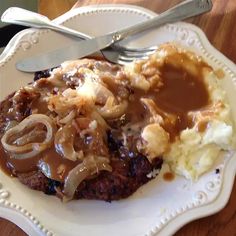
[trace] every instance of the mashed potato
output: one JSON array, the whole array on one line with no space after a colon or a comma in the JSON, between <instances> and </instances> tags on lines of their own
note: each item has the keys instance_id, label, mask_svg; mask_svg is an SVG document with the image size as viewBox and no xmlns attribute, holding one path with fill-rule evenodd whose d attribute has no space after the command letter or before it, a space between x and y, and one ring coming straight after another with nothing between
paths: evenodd
<instances>
[{"instance_id":1,"label":"mashed potato","mask_svg":"<svg viewBox=\"0 0 236 236\"><path fill-rule=\"evenodd\" d=\"M170 145L170 150L165 154L164 158L174 172L187 178L193 180L197 180L200 176L211 168L219 155L220 151L228 151L233 149L234 143L234 136L233 123L231 119L230 108L226 98L226 95L218 83L217 75L212 71L205 74L205 81L207 85L212 105L205 109L193 112L189 112L189 115L195 117L196 122L193 128L183 130L180 135L173 144Z\"/></svg>"},{"instance_id":2,"label":"mashed potato","mask_svg":"<svg viewBox=\"0 0 236 236\"><path fill-rule=\"evenodd\" d=\"M156 95L158 100L142 99L143 103L152 116L150 121L161 125L165 129L159 130L155 129L156 125L150 125L149 129L144 129L141 136L144 148L138 144L138 149L151 160L158 154L163 155L164 161L169 164L172 171L189 179L196 180L213 166L220 152L232 150L234 145L234 134L233 125L230 108L225 93L219 83L223 79L224 75L215 71L198 55L172 43L162 45L147 61L141 61L136 63L132 63L125 67L126 72L130 77L132 86L148 91L153 86L158 87ZM182 125L181 121L191 120L192 124ZM192 85L187 81L192 80ZM206 104L202 102L205 98ZM181 127L179 130L178 121ZM168 139L169 135L173 137Z\"/></svg>"}]
</instances>

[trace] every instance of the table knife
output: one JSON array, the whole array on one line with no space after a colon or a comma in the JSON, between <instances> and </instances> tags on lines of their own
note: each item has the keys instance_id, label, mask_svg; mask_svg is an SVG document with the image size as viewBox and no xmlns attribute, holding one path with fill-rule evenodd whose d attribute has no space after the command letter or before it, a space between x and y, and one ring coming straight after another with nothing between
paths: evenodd
<instances>
[{"instance_id":1,"label":"table knife","mask_svg":"<svg viewBox=\"0 0 236 236\"><path fill-rule=\"evenodd\" d=\"M43 70L55 67L61 64L63 61L76 59L90 55L96 52L112 45L130 36L144 31L150 29L154 27L158 27L167 23L171 23L201 14L211 10L212 8L212 4L211 0L186 0L155 17L151 19L127 28L101 36L90 39L80 41L72 44L68 47L62 48L46 53L39 54L22 60L16 63L16 68L21 71L26 72L34 72Z\"/></svg>"}]
</instances>

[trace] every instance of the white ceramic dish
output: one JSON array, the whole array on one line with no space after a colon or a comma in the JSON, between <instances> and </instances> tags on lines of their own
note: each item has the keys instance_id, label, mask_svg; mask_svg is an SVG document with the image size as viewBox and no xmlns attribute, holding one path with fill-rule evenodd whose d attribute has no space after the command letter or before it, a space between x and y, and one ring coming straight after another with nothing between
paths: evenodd
<instances>
[{"instance_id":1,"label":"white ceramic dish","mask_svg":"<svg viewBox=\"0 0 236 236\"><path fill-rule=\"evenodd\" d=\"M13 221L31 236L46 235L61 235L65 236L84 235L91 236L104 235L122 236L153 235L170 235L177 231L181 226L194 219L215 213L224 207L229 198L234 180L236 168L236 156L232 153L220 157L218 162L211 171L200 178L198 182L192 183L181 177L177 177L171 182L164 182L162 174L169 167L165 166L157 178L141 188L131 197L125 200L109 203L98 201L91 201L81 200L63 204L57 199L29 189L19 183L17 179L11 179L0 171L0 216ZM236 117L236 112L233 106L236 88L236 68L234 64L211 46L201 30L192 25L184 23L176 23L159 28L125 43L135 47L158 44L168 41L176 41L199 53L214 67L223 69L227 78L222 84L226 90L233 110L234 117ZM13 38L0 57L0 99L21 86L32 80L33 75L19 72L15 68L15 62L21 58L40 52L44 52L70 44L72 40L60 34L46 30L36 30L32 29L21 32ZM67 13L54 21L92 35L100 35L112 30L136 23L154 16L156 14L142 8L125 5L102 5L76 9ZM220 168L220 174L215 173L216 168Z\"/></svg>"}]
</instances>

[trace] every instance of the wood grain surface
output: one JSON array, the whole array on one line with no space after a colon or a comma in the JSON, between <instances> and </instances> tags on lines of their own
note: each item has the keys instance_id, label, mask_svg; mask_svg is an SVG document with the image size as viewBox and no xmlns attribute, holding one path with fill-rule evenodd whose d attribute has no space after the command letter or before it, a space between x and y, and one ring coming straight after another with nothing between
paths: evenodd
<instances>
[{"instance_id":1,"label":"wood grain surface","mask_svg":"<svg viewBox=\"0 0 236 236\"><path fill-rule=\"evenodd\" d=\"M53 19L60 15L61 15L71 9L73 5L78 1L75 0L39 0L38 3L38 11L42 14L46 15L48 18Z\"/></svg>"},{"instance_id":2,"label":"wood grain surface","mask_svg":"<svg viewBox=\"0 0 236 236\"><path fill-rule=\"evenodd\" d=\"M190 22L198 26L203 30L214 47L215 47L235 63L236 63L236 0L213 0L214 5L213 9L210 13L187 20ZM235 183L228 203L223 210L214 215L197 220L190 223L185 226L176 233L175 236L236 236L236 181ZM73 6L76 7L107 3L124 3L142 6L159 13L181 1L179 0L80 0ZM43 13L51 18L59 15L65 12L76 2L72 0L41 0L39 3L39 9L41 13ZM0 236L25 236L26 234L14 224L4 219L0 219Z\"/></svg>"}]
</instances>

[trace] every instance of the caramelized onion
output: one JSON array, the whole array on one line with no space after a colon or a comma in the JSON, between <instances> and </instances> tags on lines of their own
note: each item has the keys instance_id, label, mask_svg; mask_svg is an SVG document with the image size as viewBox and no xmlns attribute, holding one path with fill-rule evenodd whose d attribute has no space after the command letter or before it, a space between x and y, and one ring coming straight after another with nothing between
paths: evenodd
<instances>
[{"instance_id":1,"label":"caramelized onion","mask_svg":"<svg viewBox=\"0 0 236 236\"><path fill-rule=\"evenodd\" d=\"M17 125L18 123L18 122L14 120L10 121L12 120L8 121L6 126L4 130L5 132Z\"/></svg>"},{"instance_id":2,"label":"caramelized onion","mask_svg":"<svg viewBox=\"0 0 236 236\"><path fill-rule=\"evenodd\" d=\"M72 161L75 161L79 159L83 159L83 153L82 151L78 152L75 151L74 146L74 141L76 133L76 131L75 127L73 127L71 123L69 123L64 126L57 131L54 142L56 150L63 158L66 158Z\"/></svg>"},{"instance_id":3,"label":"caramelized onion","mask_svg":"<svg viewBox=\"0 0 236 236\"><path fill-rule=\"evenodd\" d=\"M47 132L43 130L39 130L35 128L35 129L32 130L28 133L18 138L14 141L14 145L15 144L18 146L22 146L28 143L31 143L35 141L36 140L41 140L45 139L46 133Z\"/></svg>"},{"instance_id":4,"label":"caramelized onion","mask_svg":"<svg viewBox=\"0 0 236 236\"><path fill-rule=\"evenodd\" d=\"M1 142L5 150L13 154L12 157L18 159L24 159L32 157L38 154L46 149L50 146L53 141L53 138L56 127L53 121L48 116L40 114L33 114L26 118L20 123L7 131L3 136L1 140ZM19 145L11 144L9 143L9 139L11 139L16 135L26 129L34 126L41 123L47 128L45 139L41 142L37 142L27 143L23 145ZM38 134L36 133L31 133L33 137L31 138L27 137L29 141L37 139L36 135ZM25 143L25 140L23 143L20 137L13 142L17 144Z\"/></svg>"},{"instance_id":5,"label":"caramelized onion","mask_svg":"<svg viewBox=\"0 0 236 236\"><path fill-rule=\"evenodd\" d=\"M111 97L110 96L107 100L106 104L101 108L98 109L99 112L103 118L108 119L112 119L120 117L124 114L128 106L128 102L125 100L123 100L120 104L116 105L114 103L114 99Z\"/></svg>"},{"instance_id":6,"label":"caramelized onion","mask_svg":"<svg viewBox=\"0 0 236 236\"><path fill-rule=\"evenodd\" d=\"M96 102L97 102L101 104L105 104L108 99L108 98L112 97L115 101L115 98L112 92L107 88L103 85L99 83L94 83L94 87L96 96Z\"/></svg>"},{"instance_id":7,"label":"caramelized onion","mask_svg":"<svg viewBox=\"0 0 236 236\"><path fill-rule=\"evenodd\" d=\"M76 111L74 110L73 110L69 112L70 113L63 118L59 120L61 121L58 121L62 124L66 124L70 122L74 119L76 115Z\"/></svg>"},{"instance_id":8,"label":"caramelized onion","mask_svg":"<svg viewBox=\"0 0 236 236\"><path fill-rule=\"evenodd\" d=\"M38 162L38 166L41 171L47 178L51 178L52 174L51 176L51 170L49 164L43 161L43 160L40 160L39 164Z\"/></svg>"},{"instance_id":9,"label":"caramelized onion","mask_svg":"<svg viewBox=\"0 0 236 236\"><path fill-rule=\"evenodd\" d=\"M115 98L112 92L102 84L97 82L93 81L92 82L90 78L88 79L86 79L84 83L81 87L77 88L77 91L80 96L87 98L92 98L97 103L101 104L105 104L108 98L111 97Z\"/></svg>"},{"instance_id":10,"label":"caramelized onion","mask_svg":"<svg viewBox=\"0 0 236 236\"><path fill-rule=\"evenodd\" d=\"M91 117L92 119L97 121L100 126L104 129L107 130L109 127L105 120L103 118L98 111L94 110L93 112L92 110Z\"/></svg>"},{"instance_id":11,"label":"caramelized onion","mask_svg":"<svg viewBox=\"0 0 236 236\"><path fill-rule=\"evenodd\" d=\"M37 155L44 150L41 151L37 150L32 150L32 151L26 153L18 154L16 153L12 153L10 157L15 159L19 159L19 160L31 158Z\"/></svg>"},{"instance_id":12,"label":"caramelized onion","mask_svg":"<svg viewBox=\"0 0 236 236\"><path fill-rule=\"evenodd\" d=\"M73 89L67 88L62 94L58 94L50 97L48 103L48 107L50 111L54 111L62 117L69 111L76 108L77 109L79 109L83 104L84 106L84 101L80 99L81 98L77 96L77 94L76 90L71 90Z\"/></svg>"},{"instance_id":13,"label":"caramelized onion","mask_svg":"<svg viewBox=\"0 0 236 236\"><path fill-rule=\"evenodd\" d=\"M105 157L90 155L86 157L82 163L78 164L75 168L70 171L65 181L63 194L64 192L64 196L63 201L68 201L72 199L77 188L80 184L82 181L91 176L98 173L103 170L111 172L112 170L111 166L109 164L109 159Z\"/></svg>"}]
</instances>

